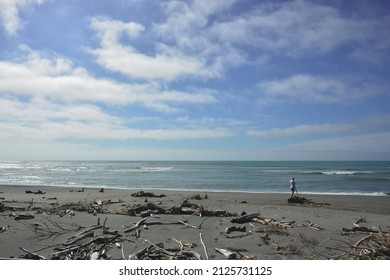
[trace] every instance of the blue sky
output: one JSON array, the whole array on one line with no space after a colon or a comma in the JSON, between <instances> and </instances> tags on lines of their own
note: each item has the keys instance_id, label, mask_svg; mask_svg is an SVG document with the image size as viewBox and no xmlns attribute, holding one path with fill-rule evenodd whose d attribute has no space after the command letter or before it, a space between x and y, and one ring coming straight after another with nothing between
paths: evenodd
<instances>
[{"instance_id":1,"label":"blue sky","mask_svg":"<svg viewBox=\"0 0 390 280\"><path fill-rule=\"evenodd\" d=\"M244 0L202 1L112 0L0 0L0 160L58 159L167 160L390 160L390 1L369 0L344 1L332 0L260 1Z\"/></svg>"}]
</instances>

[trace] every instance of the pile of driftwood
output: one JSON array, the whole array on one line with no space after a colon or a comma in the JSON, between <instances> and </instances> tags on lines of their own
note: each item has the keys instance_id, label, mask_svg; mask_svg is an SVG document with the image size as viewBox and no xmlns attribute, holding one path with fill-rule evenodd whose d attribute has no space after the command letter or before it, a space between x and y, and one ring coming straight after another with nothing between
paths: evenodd
<instances>
[{"instance_id":1,"label":"pile of driftwood","mask_svg":"<svg viewBox=\"0 0 390 280\"><path fill-rule=\"evenodd\" d=\"M201 255L197 252L189 249L184 249L184 245L180 241L181 247L180 249L175 248L175 249L170 248L164 249L164 243L154 244L147 240L143 240L150 245L132 254L127 258L130 260L188 260L200 260L202 259ZM192 249L192 245L186 245L191 247Z\"/></svg>"},{"instance_id":2,"label":"pile of driftwood","mask_svg":"<svg viewBox=\"0 0 390 280\"><path fill-rule=\"evenodd\" d=\"M151 202L147 202L143 204L133 205L128 206L126 209L123 209L116 212L118 214L124 214L132 216L138 216L138 215L143 217L160 214L172 214L177 215L181 214L188 215L193 215L202 217L206 216L223 217L228 217L237 216L237 213L231 213L225 210L209 210L202 206L185 200L180 205L164 208L156 204Z\"/></svg>"},{"instance_id":3,"label":"pile of driftwood","mask_svg":"<svg viewBox=\"0 0 390 280\"><path fill-rule=\"evenodd\" d=\"M157 195L153 194L155 193L150 192L138 191L138 192L131 194L131 196L136 197L156 197L161 198L167 196L163 194Z\"/></svg>"},{"instance_id":4,"label":"pile of driftwood","mask_svg":"<svg viewBox=\"0 0 390 280\"><path fill-rule=\"evenodd\" d=\"M204 255L192 249L198 244L172 238L179 246L172 247L168 248L162 243L155 244L145 239L141 239L141 231L155 225L171 225L176 224L195 229L202 230L202 225L206 218L198 225L192 225L184 221L180 220L168 222L163 222L155 219L148 221L153 218L149 216L141 219L132 225L118 230L112 229L106 226L107 217L102 225L99 218L97 225L85 228L75 225L62 225L47 218L47 222L40 221L40 222L27 221L22 223L29 226L33 231L44 239L50 236L56 235L55 238L65 233L76 232L60 244L49 246L54 251L47 257L21 247L20 249L25 253L18 258L29 259L74 260L86 260L111 259L110 250L113 248L121 249L122 259L141 260L192 260L209 259L207 247L203 240L201 231L199 234L199 239L203 247ZM226 238L244 237L252 233L246 231L246 226L241 224L248 223L259 216L259 212L235 217L230 220L233 225L225 229ZM214 247L214 251L222 255L227 259L252 259L255 257L242 254L243 249L231 248L222 249ZM123 249L123 241L136 242L131 240L132 237L140 240L147 245L141 249L126 256ZM240 232L240 236L236 235L235 232Z\"/></svg>"},{"instance_id":5,"label":"pile of driftwood","mask_svg":"<svg viewBox=\"0 0 390 280\"><path fill-rule=\"evenodd\" d=\"M376 233L372 233L363 237L346 251L345 253L337 257L337 259L347 259L370 260L390 260L390 232L384 233L380 230Z\"/></svg>"},{"instance_id":6,"label":"pile of driftwood","mask_svg":"<svg viewBox=\"0 0 390 280\"><path fill-rule=\"evenodd\" d=\"M122 235L118 233L118 231L111 230L103 225L99 224L83 230L74 235L67 238L67 240L60 244L55 245L53 252L48 258L39 254L30 251L21 247L19 248L27 254L21 255L20 258L25 259L32 259L43 260L47 259L56 260L88 260L109 259L112 257L106 253L114 246L121 246L117 242L121 240ZM46 234L54 234L53 230L47 227ZM37 223L33 225L37 228Z\"/></svg>"},{"instance_id":7,"label":"pile of driftwood","mask_svg":"<svg viewBox=\"0 0 390 280\"><path fill-rule=\"evenodd\" d=\"M61 205L50 210L53 212L61 216L66 215L64 214L73 215L76 213L74 211L91 213L96 215L98 213L107 214L110 212L106 207L107 205L111 203L111 201L110 200L106 201L97 200L90 202L85 202L69 203Z\"/></svg>"},{"instance_id":8,"label":"pile of driftwood","mask_svg":"<svg viewBox=\"0 0 390 280\"><path fill-rule=\"evenodd\" d=\"M289 234L288 229L291 228L302 227L317 231L321 231L326 230L320 226L309 221L304 221L304 223L297 223L294 221L278 221L272 218L256 217L248 224L253 228L255 233L260 233L260 237L264 244L273 246L278 254L285 255L290 254L294 254L298 253L299 248L296 244L292 243L280 245L271 239L270 235L274 234L277 235L288 236ZM297 237L302 241L308 243L308 238L301 234ZM316 244L316 240L310 240L310 243Z\"/></svg>"},{"instance_id":9,"label":"pile of driftwood","mask_svg":"<svg viewBox=\"0 0 390 280\"><path fill-rule=\"evenodd\" d=\"M326 205L330 205L329 203L317 202L315 202L310 199L308 199L302 196L294 196L289 198L288 198L287 202L289 203L296 204L309 204L317 206Z\"/></svg>"},{"instance_id":10,"label":"pile of driftwood","mask_svg":"<svg viewBox=\"0 0 390 280\"><path fill-rule=\"evenodd\" d=\"M339 242L340 245L336 247L326 245L329 239L325 240L315 248L309 258L313 259L320 255L322 255L329 259L335 259L340 260L344 259L353 260L390 260L390 232L381 231L381 228L368 228L359 224L367 222L366 217L361 217L354 223L352 228L342 228L342 232L341 235L351 235L355 236L360 234L364 234L366 235L353 244L351 244L345 241L333 240L331 242Z\"/></svg>"}]
</instances>

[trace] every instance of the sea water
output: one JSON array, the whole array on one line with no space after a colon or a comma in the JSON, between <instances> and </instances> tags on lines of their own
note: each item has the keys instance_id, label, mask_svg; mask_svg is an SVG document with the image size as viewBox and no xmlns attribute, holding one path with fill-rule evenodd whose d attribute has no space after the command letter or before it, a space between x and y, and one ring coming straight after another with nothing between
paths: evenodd
<instances>
[{"instance_id":1,"label":"sea water","mask_svg":"<svg viewBox=\"0 0 390 280\"><path fill-rule=\"evenodd\" d=\"M81 187L112 188L139 190L146 189L169 190L183 190L201 192L212 192L229 191L233 192L280 193L289 192L289 182L291 177L295 177L298 193L377 195L390 195L390 162L386 161L22 161L18 162L0 161L0 185L30 186L57 186L73 188Z\"/></svg>"}]
</instances>

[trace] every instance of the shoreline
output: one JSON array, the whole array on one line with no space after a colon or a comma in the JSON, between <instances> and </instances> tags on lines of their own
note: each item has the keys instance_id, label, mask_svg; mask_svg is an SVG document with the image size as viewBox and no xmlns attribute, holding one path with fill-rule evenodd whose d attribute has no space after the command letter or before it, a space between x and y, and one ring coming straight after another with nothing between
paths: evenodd
<instances>
[{"instance_id":1,"label":"shoreline","mask_svg":"<svg viewBox=\"0 0 390 280\"><path fill-rule=\"evenodd\" d=\"M139 190L143 188L129 187L130 188L122 187L112 187L104 185L98 186L71 185L49 185L9 184L0 184L0 188L17 188L21 187L26 188L51 188L82 189L82 188L89 189L101 189L101 188L114 190L129 191L135 191ZM196 189L185 189L163 188L145 188L143 189L147 191L156 191L179 192L192 192L213 193L252 194L264 194L289 195L290 191L277 192L267 191L248 191L242 190L238 191L228 190L218 190ZM301 193L307 195L322 196L360 196L367 197L365 196L383 197L390 196L390 191L388 192L355 192L351 193L345 192L303 192Z\"/></svg>"},{"instance_id":2,"label":"shoreline","mask_svg":"<svg viewBox=\"0 0 390 280\"><path fill-rule=\"evenodd\" d=\"M257 259L328 259L338 257L340 246L346 249L346 244L354 244L371 232L356 231L355 224L370 231L381 229L385 233L390 231L390 196L332 195L299 194L307 199L309 203L297 204L288 203L289 193L257 193L174 191L151 189L141 191L154 196L132 196L142 189L119 189L105 188L101 193L99 188L74 188L43 186L2 186L0 188L0 204L4 210L0 210L0 228L5 228L0 234L0 258L19 258L27 254L20 247L49 259L55 253L54 248L63 246L71 237L92 226L104 223L107 229L118 232L117 238L104 249L114 259L126 259L132 254L149 246L146 241L154 244L163 243L165 248L179 248L176 240L184 240L197 245L187 250L194 251L206 259L203 247L200 242L199 233L203 235L203 241L209 252L209 259L225 259L224 255L215 251L215 248L243 249L235 257L243 258L240 254ZM239 217L243 214L258 213L257 219L240 224L231 223L232 217ZM182 205L186 201L195 208L173 214L167 211ZM233 232L233 236L226 234L226 229L232 226L246 226L245 232ZM139 236L134 236L135 231L125 232L146 217L146 222L139 229ZM146 205L153 205L154 209L145 209L139 212L130 210ZM17 220L22 214L33 218L26 220ZM176 224L179 220L196 228ZM326 244L326 250L319 254L324 248L322 244ZM74 244L84 243L87 239ZM95 232L95 237L102 233Z\"/></svg>"}]
</instances>

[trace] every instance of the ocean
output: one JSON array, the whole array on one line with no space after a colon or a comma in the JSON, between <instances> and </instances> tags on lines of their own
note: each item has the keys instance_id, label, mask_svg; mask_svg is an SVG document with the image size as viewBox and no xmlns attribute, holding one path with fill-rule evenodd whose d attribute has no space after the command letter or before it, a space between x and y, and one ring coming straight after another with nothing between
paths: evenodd
<instances>
[{"instance_id":1,"label":"ocean","mask_svg":"<svg viewBox=\"0 0 390 280\"><path fill-rule=\"evenodd\" d=\"M270 193L289 193L289 182L291 177L295 177L297 190L301 194L327 194L390 195L390 162L386 161L22 161L18 162L0 161L0 191L1 185L30 186L58 186L72 188L86 187L105 188L114 188L138 190L148 189L163 190L183 190L197 192L220 192L224 191L235 192Z\"/></svg>"}]
</instances>

